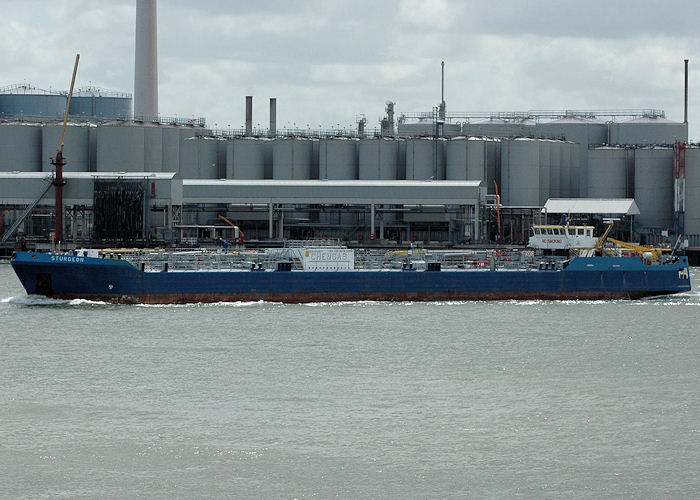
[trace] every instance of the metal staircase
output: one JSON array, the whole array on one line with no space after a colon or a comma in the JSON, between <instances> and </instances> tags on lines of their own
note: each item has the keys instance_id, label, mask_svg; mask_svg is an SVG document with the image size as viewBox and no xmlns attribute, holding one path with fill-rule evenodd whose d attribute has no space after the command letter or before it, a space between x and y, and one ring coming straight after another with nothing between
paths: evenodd
<instances>
[{"instance_id":1,"label":"metal staircase","mask_svg":"<svg viewBox=\"0 0 700 500\"><path fill-rule=\"evenodd\" d=\"M4 233L0 239L0 245L4 244L10 237L15 232L30 213L33 209L53 186L53 185L49 179L48 183L39 196L30 204L27 207L22 213L19 218L17 218L11 227Z\"/></svg>"}]
</instances>

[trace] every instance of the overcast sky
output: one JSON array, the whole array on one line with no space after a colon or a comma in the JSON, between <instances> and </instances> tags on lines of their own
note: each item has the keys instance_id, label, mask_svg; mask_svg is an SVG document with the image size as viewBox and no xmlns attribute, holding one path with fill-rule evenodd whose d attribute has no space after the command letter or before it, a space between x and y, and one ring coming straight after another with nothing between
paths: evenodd
<instances>
[{"instance_id":1,"label":"overcast sky","mask_svg":"<svg viewBox=\"0 0 700 500\"><path fill-rule=\"evenodd\" d=\"M700 139L700 83L699 32L700 4L694 2L637 0L633 1L459 1L437 0L392 2L380 0L276 1L158 0L159 110L162 116L205 117L210 128L243 128L245 95L254 95L254 126L268 127L268 97L277 97L277 127L354 128L358 115L366 115L369 129L377 126L387 100L395 100L397 113L429 111L440 102L440 60L446 61L445 97L448 112L583 109L664 109L669 120L683 120L683 58L690 58L690 138ZM0 86L26 82L40 88L68 89L75 53L81 54L77 86L93 85L133 93L135 0L0 0L3 14L3 42L0 57Z\"/></svg>"}]
</instances>

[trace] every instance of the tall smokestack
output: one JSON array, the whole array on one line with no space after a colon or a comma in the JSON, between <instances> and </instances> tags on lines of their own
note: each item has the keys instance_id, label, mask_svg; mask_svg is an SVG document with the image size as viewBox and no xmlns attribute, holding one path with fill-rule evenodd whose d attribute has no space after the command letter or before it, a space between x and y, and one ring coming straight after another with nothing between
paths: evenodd
<instances>
[{"instance_id":1,"label":"tall smokestack","mask_svg":"<svg viewBox=\"0 0 700 500\"><path fill-rule=\"evenodd\" d=\"M276 134L276 98L270 98L270 108L269 131L269 136L274 137Z\"/></svg>"},{"instance_id":2,"label":"tall smokestack","mask_svg":"<svg viewBox=\"0 0 700 500\"><path fill-rule=\"evenodd\" d=\"M158 117L157 37L157 7L156 0L137 0L136 7L135 66L134 97L134 118L144 118L149 119Z\"/></svg>"},{"instance_id":3,"label":"tall smokestack","mask_svg":"<svg viewBox=\"0 0 700 500\"><path fill-rule=\"evenodd\" d=\"M246 100L245 131L245 135L252 135L252 102L253 96L246 96Z\"/></svg>"},{"instance_id":4,"label":"tall smokestack","mask_svg":"<svg viewBox=\"0 0 700 500\"><path fill-rule=\"evenodd\" d=\"M685 67L685 71L684 92L684 119L683 123L686 124L688 123L688 115L687 117L688 111L688 59L684 60Z\"/></svg>"}]
</instances>

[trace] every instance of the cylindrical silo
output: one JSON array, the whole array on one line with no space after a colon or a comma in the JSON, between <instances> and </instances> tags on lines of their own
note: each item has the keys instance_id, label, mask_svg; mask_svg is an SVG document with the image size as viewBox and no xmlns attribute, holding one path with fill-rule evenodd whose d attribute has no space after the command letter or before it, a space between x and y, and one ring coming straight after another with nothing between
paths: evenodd
<instances>
[{"instance_id":1,"label":"cylindrical silo","mask_svg":"<svg viewBox=\"0 0 700 500\"><path fill-rule=\"evenodd\" d=\"M560 167L559 190L560 198L571 198L572 158L572 152L573 142L563 141L562 140L560 148Z\"/></svg>"},{"instance_id":2,"label":"cylindrical silo","mask_svg":"<svg viewBox=\"0 0 700 500\"><path fill-rule=\"evenodd\" d=\"M665 229L673 227L673 198L674 194L673 181L673 166L674 156L672 148L658 148L637 149L635 153L635 194L634 198L640 210L640 214L637 218L637 226L643 228L650 228Z\"/></svg>"},{"instance_id":3,"label":"cylindrical silo","mask_svg":"<svg viewBox=\"0 0 700 500\"><path fill-rule=\"evenodd\" d=\"M686 173L685 196L686 203L685 212L685 233L688 235L689 245L697 247L700 246L700 203L697 202L700 200L700 148L696 147L689 147L686 151Z\"/></svg>"},{"instance_id":4,"label":"cylindrical silo","mask_svg":"<svg viewBox=\"0 0 700 500\"><path fill-rule=\"evenodd\" d=\"M380 138L374 138L370 139L362 139L359 143L359 180L397 180L399 148L399 141L394 139Z\"/></svg>"},{"instance_id":5,"label":"cylindrical silo","mask_svg":"<svg viewBox=\"0 0 700 500\"><path fill-rule=\"evenodd\" d=\"M179 158L180 152L180 130L178 127L166 126L162 128L162 172L177 172L180 164Z\"/></svg>"},{"instance_id":6,"label":"cylindrical silo","mask_svg":"<svg viewBox=\"0 0 700 500\"><path fill-rule=\"evenodd\" d=\"M0 126L0 171L12 171L33 172L42 171L42 154L41 139L42 133L41 126L37 124L4 124ZM56 143L56 150L59 144Z\"/></svg>"},{"instance_id":7,"label":"cylindrical silo","mask_svg":"<svg viewBox=\"0 0 700 500\"><path fill-rule=\"evenodd\" d=\"M502 202L507 205L524 206L540 206L539 183L539 144L537 140L521 138L503 141L502 156Z\"/></svg>"},{"instance_id":8,"label":"cylindrical silo","mask_svg":"<svg viewBox=\"0 0 700 500\"><path fill-rule=\"evenodd\" d=\"M66 106L67 99L66 95L58 92L39 89L34 88L26 84L22 84L0 91L0 116L6 117L11 116L21 116L30 117L34 116L49 117L59 117L64 115Z\"/></svg>"},{"instance_id":9,"label":"cylindrical silo","mask_svg":"<svg viewBox=\"0 0 700 500\"><path fill-rule=\"evenodd\" d=\"M409 138L406 143L406 180L424 180L428 179L439 180L445 180L445 139L423 138Z\"/></svg>"},{"instance_id":10,"label":"cylindrical silo","mask_svg":"<svg viewBox=\"0 0 700 500\"><path fill-rule=\"evenodd\" d=\"M353 138L328 138L320 140L319 147L319 178L324 179L341 180L354 179L358 179L358 140Z\"/></svg>"},{"instance_id":11,"label":"cylindrical silo","mask_svg":"<svg viewBox=\"0 0 700 500\"><path fill-rule=\"evenodd\" d=\"M273 179L280 180L296 179L301 180L311 179L313 155L313 142L311 139L299 138L279 138L274 140L273 151Z\"/></svg>"},{"instance_id":12,"label":"cylindrical silo","mask_svg":"<svg viewBox=\"0 0 700 500\"><path fill-rule=\"evenodd\" d=\"M671 145L678 141L686 142L688 137L687 128L687 124L680 123L669 120L662 117L640 117L628 121L610 124L610 141L612 145Z\"/></svg>"},{"instance_id":13,"label":"cylindrical silo","mask_svg":"<svg viewBox=\"0 0 700 500\"><path fill-rule=\"evenodd\" d=\"M534 135L535 125L533 120L516 118L511 119L507 118L493 118L491 119L474 123L465 123L462 128L462 134L469 136L476 136L499 137L509 138L520 137L526 137Z\"/></svg>"},{"instance_id":14,"label":"cylindrical silo","mask_svg":"<svg viewBox=\"0 0 700 500\"><path fill-rule=\"evenodd\" d=\"M487 181L487 166L486 141L482 138L478 138L456 137L446 142L445 166L445 178L449 180L480 180Z\"/></svg>"},{"instance_id":15,"label":"cylindrical silo","mask_svg":"<svg viewBox=\"0 0 700 500\"><path fill-rule=\"evenodd\" d=\"M97 146L97 157L96 172L145 172L144 131L144 126L119 124L106 124L98 127Z\"/></svg>"},{"instance_id":16,"label":"cylindrical silo","mask_svg":"<svg viewBox=\"0 0 700 500\"><path fill-rule=\"evenodd\" d=\"M68 125L66 129L64 140L64 145L62 153L65 161L64 171L73 172L86 172L90 171L89 164L89 126L76 126ZM62 124L47 124L42 127L42 170L46 172L54 171L55 166L51 164L51 158L55 158L60 140L61 133L63 128Z\"/></svg>"},{"instance_id":17,"label":"cylindrical silo","mask_svg":"<svg viewBox=\"0 0 700 500\"><path fill-rule=\"evenodd\" d=\"M562 141L556 140L552 140L550 144L550 198L558 198L562 197L561 192L561 174L562 152Z\"/></svg>"},{"instance_id":18,"label":"cylindrical silo","mask_svg":"<svg viewBox=\"0 0 700 500\"><path fill-rule=\"evenodd\" d=\"M267 144L271 141L267 139L249 138L235 138L230 143L231 148L229 150L232 154L232 158L230 164L230 173L228 168L229 163L227 160L227 177L235 179L265 179L265 155Z\"/></svg>"},{"instance_id":19,"label":"cylindrical silo","mask_svg":"<svg viewBox=\"0 0 700 500\"><path fill-rule=\"evenodd\" d=\"M609 147L591 148L588 153L588 177L587 181L588 197L593 198L626 198L627 194L627 160L628 150L623 148Z\"/></svg>"},{"instance_id":20,"label":"cylindrical silo","mask_svg":"<svg viewBox=\"0 0 700 500\"><path fill-rule=\"evenodd\" d=\"M550 182L551 160L551 153L552 149L551 145L553 141L547 140L539 140L539 152L540 174L539 178L540 204L543 205L550 198Z\"/></svg>"},{"instance_id":21,"label":"cylindrical silo","mask_svg":"<svg viewBox=\"0 0 700 500\"><path fill-rule=\"evenodd\" d=\"M486 175L485 181L487 186L487 192L494 195L496 191L494 181L500 184L501 180L501 139L486 138L485 141Z\"/></svg>"},{"instance_id":22,"label":"cylindrical silo","mask_svg":"<svg viewBox=\"0 0 700 500\"><path fill-rule=\"evenodd\" d=\"M148 172L161 172L163 168L163 129L158 125L144 126L144 170Z\"/></svg>"}]
</instances>

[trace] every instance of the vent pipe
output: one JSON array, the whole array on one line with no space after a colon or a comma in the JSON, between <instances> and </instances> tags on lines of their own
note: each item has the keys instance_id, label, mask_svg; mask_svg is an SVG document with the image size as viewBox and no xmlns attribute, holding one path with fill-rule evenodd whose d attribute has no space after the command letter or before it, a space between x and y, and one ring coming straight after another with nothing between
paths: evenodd
<instances>
[{"instance_id":1,"label":"vent pipe","mask_svg":"<svg viewBox=\"0 0 700 500\"><path fill-rule=\"evenodd\" d=\"M276 98L270 98L269 104L270 108L269 113L270 113L269 124L269 137L276 137Z\"/></svg>"},{"instance_id":2,"label":"vent pipe","mask_svg":"<svg viewBox=\"0 0 700 500\"><path fill-rule=\"evenodd\" d=\"M134 117L142 119L153 119L158 117L157 38L157 5L156 0L137 0L136 9L135 54L134 106Z\"/></svg>"},{"instance_id":3,"label":"vent pipe","mask_svg":"<svg viewBox=\"0 0 700 500\"><path fill-rule=\"evenodd\" d=\"M246 104L245 127L245 135L252 136L252 102L253 96L246 96Z\"/></svg>"},{"instance_id":4,"label":"vent pipe","mask_svg":"<svg viewBox=\"0 0 700 500\"><path fill-rule=\"evenodd\" d=\"M688 59L685 59L684 62L685 67L684 90L684 119L683 123L686 124L688 123Z\"/></svg>"}]
</instances>

